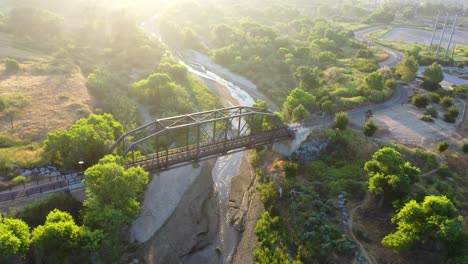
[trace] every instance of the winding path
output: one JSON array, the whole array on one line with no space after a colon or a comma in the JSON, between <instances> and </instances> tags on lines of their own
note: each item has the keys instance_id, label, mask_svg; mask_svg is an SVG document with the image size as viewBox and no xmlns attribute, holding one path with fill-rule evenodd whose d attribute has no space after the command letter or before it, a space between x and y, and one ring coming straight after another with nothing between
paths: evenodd
<instances>
[{"instance_id":1,"label":"winding path","mask_svg":"<svg viewBox=\"0 0 468 264\"><path fill-rule=\"evenodd\" d=\"M367 34L385 28L385 26L378 26L355 31L355 38L360 41L375 45L383 49L388 55L387 59L379 63L379 67L395 67L399 62L403 60L404 56L402 53L396 50L371 41L366 36ZM408 91L402 87L398 86L393 97L381 104L368 107L364 107L348 111L348 115L362 115L367 109L371 109L374 112L387 109L399 104L404 103L408 100ZM367 191L364 200L350 211L350 216L347 223L351 239L355 241L359 248L361 256L365 258L370 264L377 263L368 253L364 246L355 235L353 230L354 216L357 210L369 203L370 199L370 193Z\"/></svg>"},{"instance_id":2,"label":"winding path","mask_svg":"<svg viewBox=\"0 0 468 264\"><path fill-rule=\"evenodd\" d=\"M368 39L366 35L375 31L382 29L383 29L387 26L376 26L378 27L373 27L360 30L354 32L355 36L356 39L363 42L374 45L381 48L389 55L387 59L379 63L380 67L384 67L386 66L391 68L396 66L399 62L403 60L404 56L404 54L397 50L374 42Z\"/></svg>"}]
</instances>

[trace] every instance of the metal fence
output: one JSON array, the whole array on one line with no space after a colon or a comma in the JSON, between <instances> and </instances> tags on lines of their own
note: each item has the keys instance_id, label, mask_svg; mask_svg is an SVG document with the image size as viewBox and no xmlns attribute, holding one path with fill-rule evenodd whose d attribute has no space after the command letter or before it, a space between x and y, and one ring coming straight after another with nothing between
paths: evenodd
<instances>
[{"instance_id":1,"label":"metal fence","mask_svg":"<svg viewBox=\"0 0 468 264\"><path fill-rule=\"evenodd\" d=\"M84 177L83 173L74 173L67 175L61 176L57 176L45 177L37 178L35 181L38 186L29 187L22 189L0 194L0 202L2 202L19 199L21 198L28 197L35 194L40 194L62 188L72 185L80 183L83 181ZM48 181L50 183L44 183ZM57 180L53 182L53 180Z\"/></svg>"}]
</instances>

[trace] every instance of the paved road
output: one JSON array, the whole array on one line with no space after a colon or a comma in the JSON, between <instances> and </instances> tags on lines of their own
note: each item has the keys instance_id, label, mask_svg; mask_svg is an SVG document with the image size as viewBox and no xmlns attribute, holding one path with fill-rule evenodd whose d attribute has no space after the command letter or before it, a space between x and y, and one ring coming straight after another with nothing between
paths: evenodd
<instances>
[{"instance_id":1,"label":"paved road","mask_svg":"<svg viewBox=\"0 0 468 264\"><path fill-rule=\"evenodd\" d=\"M391 68L396 66L399 62L403 60L404 56L403 53L399 52L399 51L377 43L373 42L366 37L366 35L372 32L385 28L385 26L378 26L356 31L354 32L355 36L355 38L363 42L369 43L375 46L382 48L389 55L387 59L378 64L382 67L386 66Z\"/></svg>"}]
</instances>

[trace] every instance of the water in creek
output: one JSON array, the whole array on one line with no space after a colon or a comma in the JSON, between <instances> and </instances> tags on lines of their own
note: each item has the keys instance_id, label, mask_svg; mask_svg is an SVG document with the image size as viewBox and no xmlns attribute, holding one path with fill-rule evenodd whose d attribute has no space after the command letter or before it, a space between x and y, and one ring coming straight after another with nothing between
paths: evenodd
<instances>
[{"instance_id":1,"label":"water in creek","mask_svg":"<svg viewBox=\"0 0 468 264\"><path fill-rule=\"evenodd\" d=\"M232 177L237 176L243 155L243 152L239 152L224 156L218 158L212 171L212 176L218 192L218 197L220 217L217 235L213 243L202 250L192 253L184 258L183 262L188 264L209 263L227 263L231 262L240 238L239 234L230 224L227 216L231 183ZM201 65L201 71L195 69L182 61L179 61L188 68L191 73L218 83L227 89L233 98L235 98L239 105L252 106L255 101L250 95L239 87L212 72L206 71ZM216 247L221 249L220 253L216 252Z\"/></svg>"}]
</instances>

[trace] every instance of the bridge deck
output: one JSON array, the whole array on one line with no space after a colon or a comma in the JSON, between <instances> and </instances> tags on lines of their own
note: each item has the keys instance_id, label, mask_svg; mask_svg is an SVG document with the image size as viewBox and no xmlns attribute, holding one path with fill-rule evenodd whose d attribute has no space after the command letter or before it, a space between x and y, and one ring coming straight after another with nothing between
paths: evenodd
<instances>
[{"instance_id":1,"label":"bridge deck","mask_svg":"<svg viewBox=\"0 0 468 264\"><path fill-rule=\"evenodd\" d=\"M270 144L286 138L291 138L291 133L285 128L281 128L261 133L237 138L218 142L200 145L191 145L186 147L168 150L140 157L135 157L134 161L131 162L126 165L127 167L140 166L147 170L152 170L170 167L174 165L198 160L209 157L227 153L236 150Z\"/></svg>"}]
</instances>

